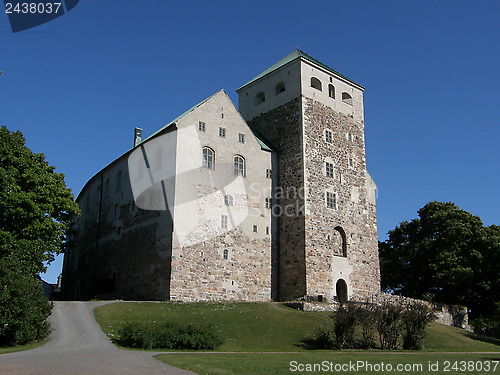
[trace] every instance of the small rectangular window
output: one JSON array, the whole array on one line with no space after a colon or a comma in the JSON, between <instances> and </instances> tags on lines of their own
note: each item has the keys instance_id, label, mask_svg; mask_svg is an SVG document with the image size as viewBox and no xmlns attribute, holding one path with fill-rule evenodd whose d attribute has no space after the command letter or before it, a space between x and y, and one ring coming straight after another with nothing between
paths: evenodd
<instances>
[{"instance_id":1,"label":"small rectangular window","mask_svg":"<svg viewBox=\"0 0 500 375\"><path fill-rule=\"evenodd\" d=\"M253 225L253 232L257 233L258 232L258 228L257 225Z\"/></svg>"},{"instance_id":2,"label":"small rectangular window","mask_svg":"<svg viewBox=\"0 0 500 375\"><path fill-rule=\"evenodd\" d=\"M354 163L353 164L353 160L354 159L350 158L349 157L348 162L349 167L353 167Z\"/></svg>"},{"instance_id":3,"label":"small rectangular window","mask_svg":"<svg viewBox=\"0 0 500 375\"><path fill-rule=\"evenodd\" d=\"M353 134L349 132L347 134L347 140L349 141L353 141Z\"/></svg>"},{"instance_id":4,"label":"small rectangular window","mask_svg":"<svg viewBox=\"0 0 500 375\"><path fill-rule=\"evenodd\" d=\"M220 127L219 130L219 135L220 137L224 137L225 139L226 135L226 128Z\"/></svg>"},{"instance_id":5,"label":"small rectangular window","mask_svg":"<svg viewBox=\"0 0 500 375\"><path fill-rule=\"evenodd\" d=\"M230 195L225 195L224 198L224 204L227 206L233 206L233 197Z\"/></svg>"},{"instance_id":6,"label":"small rectangular window","mask_svg":"<svg viewBox=\"0 0 500 375\"><path fill-rule=\"evenodd\" d=\"M201 132L205 132L206 130L206 126L205 122L199 121L198 130Z\"/></svg>"},{"instance_id":7,"label":"small rectangular window","mask_svg":"<svg viewBox=\"0 0 500 375\"><path fill-rule=\"evenodd\" d=\"M334 171L333 164L328 162L325 163L326 171L326 176L329 177L334 177Z\"/></svg>"},{"instance_id":8,"label":"small rectangular window","mask_svg":"<svg viewBox=\"0 0 500 375\"><path fill-rule=\"evenodd\" d=\"M272 208L272 199L270 198L265 198L265 207L269 209Z\"/></svg>"},{"instance_id":9,"label":"small rectangular window","mask_svg":"<svg viewBox=\"0 0 500 375\"><path fill-rule=\"evenodd\" d=\"M335 193L327 192L326 195L326 204L328 208L331 208L336 209L337 207L337 197Z\"/></svg>"},{"instance_id":10,"label":"small rectangular window","mask_svg":"<svg viewBox=\"0 0 500 375\"><path fill-rule=\"evenodd\" d=\"M266 230L266 235L269 235L269 228L267 225Z\"/></svg>"},{"instance_id":11,"label":"small rectangular window","mask_svg":"<svg viewBox=\"0 0 500 375\"><path fill-rule=\"evenodd\" d=\"M245 135L243 133L239 133L238 140L241 143L245 143Z\"/></svg>"},{"instance_id":12,"label":"small rectangular window","mask_svg":"<svg viewBox=\"0 0 500 375\"><path fill-rule=\"evenodd\" d=\"M228 227L228 216L226 215L221 215L221 228L223 229L227 229Z\"/></svg>"},{"instance_id":13,"label":"small rectangular window","mask_svg":"<svg viewBox=\"0 0 500 375\"><path fill-rule=\"evenodd\" d=\"M272 170L270 169L266 169L266 178L270 178L268 179L272 178Z\"/></svg>"},{"instance_id":14,"label":"small rectangular window","mask_svg":"<svg viewBox=\"0 0 500 375\"><path fill-rule=\"evenodd\" d=\"M333 133L331 131L327 130L325 132L325 141L328 143L332 143L333 139Z\"/></svg>"}]
</instances>

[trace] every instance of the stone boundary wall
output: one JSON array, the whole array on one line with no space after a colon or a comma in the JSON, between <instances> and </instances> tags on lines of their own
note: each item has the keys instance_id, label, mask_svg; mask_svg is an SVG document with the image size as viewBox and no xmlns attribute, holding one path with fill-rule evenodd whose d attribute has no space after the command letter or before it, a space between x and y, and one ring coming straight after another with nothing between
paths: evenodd
<instances>
[{"instance_id":1,"label":"stone boundary wall","mask_svg":"<svg viewBox=\"0 0 500 375\"><path fill-rule=\"evenodd\" d=\"M400 296L382 293L377 295L373 295L368 301L356 301L361 302L380 304L386 302L393 303L399 305L403 305L414 302L421 303L430 307L436 316L435 322L446 325L461 328L472 332L472 328L468 322L468 315L467 308L463 306L440 304L433 303L426 301ZM302 301L284 302L285 306L304 311L336 311L340 305L338 302L331 302L327 303Z\"/></svg>"}]
</instances>

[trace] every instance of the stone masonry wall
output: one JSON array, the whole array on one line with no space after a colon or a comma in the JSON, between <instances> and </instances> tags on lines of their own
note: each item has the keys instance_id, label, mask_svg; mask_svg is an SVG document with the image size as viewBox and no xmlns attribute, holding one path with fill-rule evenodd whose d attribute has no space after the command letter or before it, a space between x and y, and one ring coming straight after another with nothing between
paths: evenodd
<instances>
[{"instance_id":1,"label":"stone masonry wall","mask_svg":"<svg viewBox=\"0 0 500 375\"><path fill-rule=\"evenodd\" d=\"M350 299L362 299L380 291L380 280L375 202L369 199L367 184L363 123L355 120L349 115L341 114L318 102L308 98L303 98L304 122L305 175L307 188L305 229L307 289L307 296L323 295L326 300L333 301L336 295L335 284L338 279L346 280ZM326 204L326 191L336 194L336 208L329 208ZM333 165L333 176L327 176L326 169L327 162ZM327 142L324 136L327 129L332 135L332 142Z\"/></svg>"},{"instance_id":2,"label":"stone masonry wall","mask_svg":"<svg viewBox=\"0 0 500 375\"><path fill-rule=\"evenodd\" d=\"M65 299L88 299L97 296L110 295L127 298L155 300L164 300L169 298L169 291L172 231L172 221L168 211L148 211L137 208L133 199L125 157L104 170L87 183L77 200L82 210L82 215L77 219L71 239L74 244L65 255L63 274L63 290ZM117 184L119 171L121 177L119 187Z\"/></svg>"},{"instance_id":3,"label":"stone masonry wall","mask_svg":"<svg viewBox=\"0 0 500 375\"><path fill-rule=\"evenodd\" d=\"M172 260L172 271L170 300L175 301L193 302L198 301L269 301L271 297L271 250L270 239L252 238L238 228L204 242L174 250L175 255ZM224 256L224 250L227 250L227 260Z\"/></svg>"},{"instance_id":4,"label":"stone masonry wall","mask_svg":"<svg viewBox=\"0 0 500 375\"><path fill-rule=\"evenodd\" d=\"M249 125L264 135L277 148L278 158L278 175L277 188L273 195L274 203L273 213L279 217L278 241L279 253L279 288L278 299L283 300L303 297L306 292L305 263L304 211L304 179L303 168L304 162L302 146L302 123L301 100L297 98L277 108L263 114L250 121Z\"/></svg>"}]
</instances>

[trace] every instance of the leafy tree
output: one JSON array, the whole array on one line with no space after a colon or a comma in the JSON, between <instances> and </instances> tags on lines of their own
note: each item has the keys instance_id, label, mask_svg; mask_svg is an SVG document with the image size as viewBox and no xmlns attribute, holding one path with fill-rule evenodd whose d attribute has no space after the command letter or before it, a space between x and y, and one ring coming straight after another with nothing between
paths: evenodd
<instances>
[{"instance_id":1,"label":"leafy tree","mask_svg":"<svg viewBox=\"0 0 500 375\"><path fill-rule=\"evenodd\" d=\"M50 263L61 250L72 216L79 213L79 209L70 190L65 186L63 174L56 173L54 168L46 162L43 154L33 153L25 144L25 140L21 132L11 132L5 127L0 127L0 319L0 345L21 344L44 336L48 332L45 320L50 312L50 304L43 296L43 292L37 275L45 270L45 264Z\"/></svg>"},{"instance_id":2,"label":"leafy tree","mask_svg":"<svg viewBox=\"0 0 500 375\"><path fill-rule=\"evenodd\" d=\"M480 218L461 209L451 202L430 202L418 211L419 218L402 222L393 230L389 231L389 238L379 244L381 266L382 286L385 290L410 297L451 304L464 305L470 308L472 317L488 316L492 317L497 313L500 300L500 227L493 225L485 228Z\"/></svg>"}]
</instances>

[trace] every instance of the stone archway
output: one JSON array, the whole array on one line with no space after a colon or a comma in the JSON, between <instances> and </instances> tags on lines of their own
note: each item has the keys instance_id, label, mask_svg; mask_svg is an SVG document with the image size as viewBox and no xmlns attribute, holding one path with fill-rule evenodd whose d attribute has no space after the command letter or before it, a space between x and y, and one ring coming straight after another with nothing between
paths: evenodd
<instances>
[{"instance_id":1,"label":"stone archway","mask_svg":"<svg viewBox=\"0 0 500 375\"><path fill-rule=\"evenodd\" d=\"M344 279L339 279L336 284L336 292L337 300L340 304L344 304L348 302L348 291L347 284Z\"/></svg>"}]
</instances>

